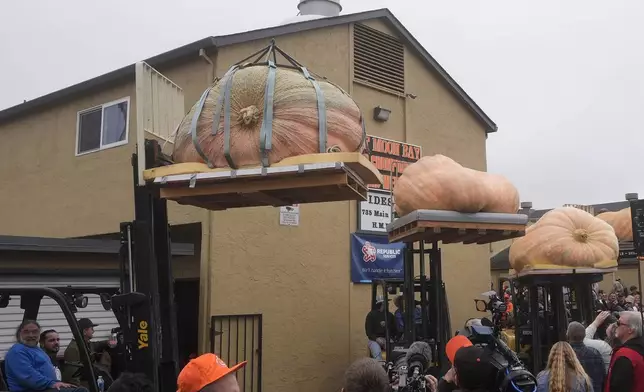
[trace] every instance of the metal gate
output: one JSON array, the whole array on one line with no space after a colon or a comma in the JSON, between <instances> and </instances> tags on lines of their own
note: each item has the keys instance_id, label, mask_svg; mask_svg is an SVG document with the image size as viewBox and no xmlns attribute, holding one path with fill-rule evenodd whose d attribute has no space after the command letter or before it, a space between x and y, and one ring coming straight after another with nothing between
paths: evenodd
<instances>
[{"instance_id":1,"label":"metal gate","mask_svg":"<svg viewBox=\"0 0 644 392\"><path fill-rule=\"evenodd\" d=\"M262 392L262 379L261 375L262 365L262 314L246 314L244 315L224 315L212 316L210 334L210 350L231 366L243 361L248 361L246 367L237 371L237 377L241 392Z\"/></svg>"}]
</instances>

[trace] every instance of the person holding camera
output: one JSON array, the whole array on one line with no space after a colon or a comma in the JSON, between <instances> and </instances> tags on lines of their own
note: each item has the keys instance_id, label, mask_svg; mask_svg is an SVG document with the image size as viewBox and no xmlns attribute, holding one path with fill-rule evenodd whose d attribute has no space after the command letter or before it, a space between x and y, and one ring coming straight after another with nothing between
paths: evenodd
<instances>
[{"instance_id":1,"label":"person holding camera","mask_svg":"<svg viewBox=\"0 0 644 392\"><path fill-rule=\"evenodd\" d=\"M399 392L397 385L397 379L391 384L386 371L380 362L372 358L362 358L353 362L347 369L344 375L342 392ZM437 379L428 374L425 378L427 392L436 392Z\"/></svg>"},{"instance_id":2,"label":"person holding camera","mask_svg":"<svg viewBox=\"0 0 644 392\"><path fill-rule=\"evenodd\" d=\"M470 345L457 350L454 356L453 366L441 379L438 384L437 392L490 392L498 390L496 386L496 377L498 371L491 361L488 354L483 348Z\"/></svg>"},{"instance_id":3,"label":"person holding camera","mask_svg":"<svg viewBox=\"0 0 644 392\"><path fill-rule=\"evenodd\" d=\"M474 346L470 340L463 335L457 335L451 339L446 345L446 355L453 366L439 381L437 387L437 392L480 392L495 391L499 389L496 386L496 381L498 370L492 363L489 353L480 347Z\"/></svg>"}]
</instances>

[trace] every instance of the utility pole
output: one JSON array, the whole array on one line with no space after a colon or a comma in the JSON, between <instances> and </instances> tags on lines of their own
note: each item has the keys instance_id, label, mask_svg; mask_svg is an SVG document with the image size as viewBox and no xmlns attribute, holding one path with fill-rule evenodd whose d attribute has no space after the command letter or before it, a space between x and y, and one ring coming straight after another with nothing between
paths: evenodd
<instances>
[{"instance_id":1,"label":"utility pole","mask_svg":"<svg viewBox=\"0 0 644 392\"><path fill-rule=\"evenodd\" d=\"M641 293L642 287L642 276L641 265L644 258L644 200L640 200L637 193L627 193L624 198L629 201L631 214L632 224L633 244L636 255L638 270L638 285ZM642 309L639 309L642 316L642 319L644 323L644 313L641 313ZM641 303L637 305L641 308ZM641 294L640 296L640 303L641 301Z\"/></svg>"}]
</instances>

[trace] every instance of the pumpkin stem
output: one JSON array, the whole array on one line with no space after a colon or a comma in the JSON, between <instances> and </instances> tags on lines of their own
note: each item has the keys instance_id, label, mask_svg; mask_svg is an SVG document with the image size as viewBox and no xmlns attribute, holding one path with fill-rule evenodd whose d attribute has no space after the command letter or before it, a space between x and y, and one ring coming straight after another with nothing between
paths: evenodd
<instances>
[{"instance_id":1,"label":"pumpkin stem","mask_svg":"<svg viewBox=\"0 0 644 392\"><path fill-rule=\"evenodd\" d=\"M584 243L587 242L589 236L588 232L584 229L577 229L573 231L573 237L576 241Z\"/></svg>"},{"instance_id":2,"label":"pumpkin stem","mask_svg":"<svg viewBox=\"0 0 644 392\"><path fill-rule=\"evenodd\" d=\"M241 109L238 116L238 121L242 122L246 126L255 124L259 118L259 109L255 105L251 105L251 106Z\"/></svg>"}]
</instances>

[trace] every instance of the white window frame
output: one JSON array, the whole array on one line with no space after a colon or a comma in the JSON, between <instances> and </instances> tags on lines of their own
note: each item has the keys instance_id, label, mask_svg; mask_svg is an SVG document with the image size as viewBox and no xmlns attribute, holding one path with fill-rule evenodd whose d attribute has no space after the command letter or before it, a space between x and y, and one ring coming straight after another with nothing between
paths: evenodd
<instances>
[{"instance_id":1,"label":"white window frame","mask_svg":"<svg viewBox=\"0 0 644 392\"><path fill-rule=\"evenodd\" d=\"M77 112L76 140L75 147L75 156L80 156L128 144L129 140L129 129L131 105L129 96L99 105L84 109ZM124 140L104 145L102 144L103 138L103 128L104 118L103 113L105 108L117 104L127 102L126 127ZM101 108L100 144L98 148L81 152L79 152L80 126L80 118L83 114Z\"/></svg>"}]
</instances>

